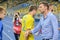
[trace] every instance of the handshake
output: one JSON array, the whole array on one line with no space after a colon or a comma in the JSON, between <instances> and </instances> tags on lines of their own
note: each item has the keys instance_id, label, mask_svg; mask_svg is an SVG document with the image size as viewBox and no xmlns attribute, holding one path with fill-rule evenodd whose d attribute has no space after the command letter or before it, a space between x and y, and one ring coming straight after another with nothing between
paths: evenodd
<instances>
[{"instance_id":1,"label":"handshake","mask_svg":"<svg viewBox=\"0 0 60 40\"><path fill-rule=\"evenodd\" d=\"M25 39L26 40L28 40L29 36L30 33L31 35L31 30L26 30L25 35L24 33Z\"/></svg>"}]
</instances>

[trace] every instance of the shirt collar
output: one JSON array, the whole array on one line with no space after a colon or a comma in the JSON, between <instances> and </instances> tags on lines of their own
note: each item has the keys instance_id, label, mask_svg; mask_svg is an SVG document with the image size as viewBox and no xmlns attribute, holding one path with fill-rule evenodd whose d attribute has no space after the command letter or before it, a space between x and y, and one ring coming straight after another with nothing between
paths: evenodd
<instances>
[{"instance_id":1,"label":"shirt collar","mask_svg":"<svg viewBox=\"0 0 60 40\"><path fill-rule=\"evenodd\" d=\"M52 12L48 12L48 14L47 14L45 19L44 16L43 17L45 20L51 13Z\"/></svg>"},{"instance_id":2,"label":"shirt collar","mask_svg":"<svg viewBox=\"0 0 60 40\"><path fill-rule=\"evenodd\" d=\"M51 13L52 12L48 12L47 16L45 17L48 17Z\"/></svg>"}]
</instances>

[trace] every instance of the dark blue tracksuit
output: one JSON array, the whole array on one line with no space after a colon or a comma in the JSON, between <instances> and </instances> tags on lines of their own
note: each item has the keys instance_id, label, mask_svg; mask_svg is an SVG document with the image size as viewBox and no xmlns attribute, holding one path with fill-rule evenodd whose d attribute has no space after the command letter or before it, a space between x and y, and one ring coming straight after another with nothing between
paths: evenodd
<instances>
[{"instance_id":1,"label":"dark blue tracksuit","mask_svg":"<svg viewBox=\"0 0 60 40\"><path fill-rule=\"evenodd\" d=\"M1 19L0 20L0 40L2 40L2 36L3 26Z\"/></svg>"}]
</instances>

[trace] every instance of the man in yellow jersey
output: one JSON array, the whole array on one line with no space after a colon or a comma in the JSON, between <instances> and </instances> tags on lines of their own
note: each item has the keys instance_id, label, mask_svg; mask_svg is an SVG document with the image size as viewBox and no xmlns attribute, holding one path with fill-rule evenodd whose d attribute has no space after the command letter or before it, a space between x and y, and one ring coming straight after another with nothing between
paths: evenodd
<instances>
[{"instance_id":1,"label":"man in yellow jersey","mask_svg":"<svg viewBox=\"0 0 60 40\"><path fill-rule=\"evenodd\" d=\"M34 40L34 36L32 34L30 34L27 39L26 39L26 35L29 35L26 33L27 30L32 30L34 28L34 19L33 16L36 14L37 11L37 7L36 6L30 6L30 8L29 8L29 13L27 15L23 16L23 18L22 18L22 31L21 31L21 34L19 40ZM25 35L26 34L26 35Z\"/></svg>"}]
</instances>

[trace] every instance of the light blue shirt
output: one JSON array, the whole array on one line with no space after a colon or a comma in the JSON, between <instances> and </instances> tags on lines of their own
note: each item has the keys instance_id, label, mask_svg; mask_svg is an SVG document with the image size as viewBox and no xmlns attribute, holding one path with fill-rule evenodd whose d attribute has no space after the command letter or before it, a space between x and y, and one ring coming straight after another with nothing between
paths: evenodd
<instances>
[{"instance_id":1,"label":"light blue shirt","mask_svg":"<svg viewBox=\"0 0 60 40\"><path fill-rule=\"evenodd\" d=\"M41 29L42 31L42 37L46 39L48 39L52 38L54 40L58 40L58 22L55 16L55 14L54 16L52 12L49 12L46 17L45 19L44 16L41 17L39 22L37 26L32 30L31 29L32 34L34 34Z\"/></svg>"}]
</instances>

